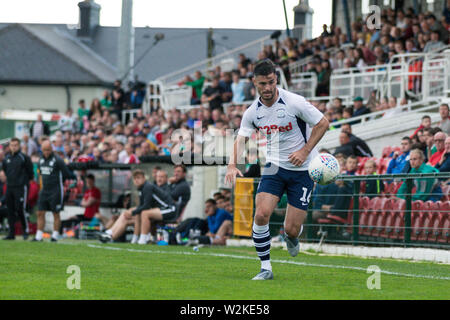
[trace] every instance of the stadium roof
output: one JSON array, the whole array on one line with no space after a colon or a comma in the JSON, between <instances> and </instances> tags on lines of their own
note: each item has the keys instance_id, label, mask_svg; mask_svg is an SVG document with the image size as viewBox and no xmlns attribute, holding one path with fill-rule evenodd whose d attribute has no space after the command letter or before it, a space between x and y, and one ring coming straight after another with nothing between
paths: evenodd
<instances>
[{"instance_id":1,"label":"stadium roof","mask_svg":"<svg viewBox=\"0 0 450 320\"><path fill-rule=\"evenodd\" d=\"M63 29L51 25L29 24L12 24L0 27L0 47L7 49L0 51L0 82L15 83L64 84L96 85L112 83L115 78L116 72L115 68L99 55Z\"/></svg>"},{"instance_id":2,"label":"stadium roof","mask_svg":"<svg viewBox=\"0 0 450 320\"><path fill-rule=\"evenodd\" d=\"M111 83L117 76L117 59L119 27L108 27L98 26L91 38L83 38L77 37L77 29L63 24L0 24L0 47L7 49L0 51L0 82L83 84L87 85ZM141 80L148 81L206 59L207 51L207 37L208 29L162 28L136 27L135 32L135 61L143 57L135 69L135 73ZM216 43L216 54L218 54L271 34L274 30L230 29L214 29L214 39ZM163 33L165 38L143 55L152 44L156 33Z\"/></svg>"}]
</instances>

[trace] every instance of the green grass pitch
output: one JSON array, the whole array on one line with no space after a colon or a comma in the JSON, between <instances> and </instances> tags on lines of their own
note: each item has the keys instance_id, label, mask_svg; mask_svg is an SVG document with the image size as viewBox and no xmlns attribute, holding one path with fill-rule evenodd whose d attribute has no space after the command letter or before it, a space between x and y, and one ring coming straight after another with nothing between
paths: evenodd
<instances>
[{"instance_id":1,"label":"green grass pitch","mask_svg":"<svg viewBox=\"0 0 450 320\"><path fill-rule=\"evenodd\" d=\"M330 256L302 252L295 258L290 257L286 250L272 248L271 257L275 280L271 281L253 281L249 280L259 271L260 263L253 248L222 247L203 247L196 253L189 247L148 245L144 246L118 243L104 244L94 241L84 241L64 240L57 243L36 243L18 240L14 241L0 241L0 299L130 299L163 300L183 299L204 300L217 299L221 300L338 299L450 299L450 265L419 263L386 259L364 259L352 257ZM376 265L381 269L379 290L367 288L367 278L374 274L367 272L367 266ZM80 267L80 289L68 290L67 281L74 274L66 272L71 264Z\"/></svg>"}]
</instances>

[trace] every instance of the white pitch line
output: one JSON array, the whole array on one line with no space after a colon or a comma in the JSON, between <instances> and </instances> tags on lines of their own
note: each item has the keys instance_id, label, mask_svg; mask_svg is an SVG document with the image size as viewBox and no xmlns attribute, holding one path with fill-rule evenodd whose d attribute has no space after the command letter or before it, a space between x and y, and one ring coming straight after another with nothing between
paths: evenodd
<instances>
[{"instance_id":1,"label":"white pitch line","mask_svg":"<svg viewBox=\"0 0 450 320\"><path fill-rule=\"evenodd\" d=\"M259 258L253 257L236 255L215 253L184 252L176 251L147 250L134 249L126 248L122 248L107 246L103 246L97 245L89 244L86 246L93 248L97 248L109 250L134 252L145 253L170 254L179 255L199 255L232 258L236 259L253 260L259 260ZM346 269L362 271L367 272L367 268L351 266L334 265L320 264L308 263L304 262L281 260L274 259L270 261L276 263L297 265L301 266L316 267L328 268L337 269ZM385 270L380 270L380 273L391 275L418 278L441 280L450 280L450 277L444 277L438 276L426 275L403 273L396 272Z\"/></svg>"}]
</instances>

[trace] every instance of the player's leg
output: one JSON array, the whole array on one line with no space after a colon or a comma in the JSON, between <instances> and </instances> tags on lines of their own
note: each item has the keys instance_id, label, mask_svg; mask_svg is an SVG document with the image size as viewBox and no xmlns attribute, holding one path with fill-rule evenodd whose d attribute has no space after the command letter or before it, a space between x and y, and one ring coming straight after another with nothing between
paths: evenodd
<instances>
[{"instance_id":1,"label":"player's leg","mask_svg":"<svg viewBox=\"0 0 450 320\"><path fill-rule=\"evenodd\" d=\"M287 189L288 205L284 224L285 236L288 251L291 256L297 256L299 249L299 243L298 239L303 229L303 224L306 218L307 211L314 185L313 181L311 180L307 171L292 172L288 182Z\"/></svg>"},{"instance_id":2,"label":"player's leg","mask_svg":"<svg viewBox=\"0 0 450 320\"><path fill-rule=\"evenodd\" d=\"M149 236L152 225L154 226L155 224L152 224L151 221L162 221L163 217L160 209L158 208L152 208L154 209L145 210L141 212L141 222L140 237L138 243L141 244L146 244L150 240Z\"/></svg>"},{"instance_id":3,"label":"player's leg","mask_svg":"<svg viewBox=\"0 0 450 320\"><path fill-rule=\"evenodd\" d=\"M53 230L52 234L51 239L52 242L56 242L59 238L59 232L61 225L61 220L59 211L55 211L54 213L53 211L53 216L54 220L53 225Z\"/></svg>"},{"instance_id":4,"label":"player's leg","mask_svg":"<svg viewBox=\"0 0 450 320\"><path fill-rule=\"evenodd\" d=\"M15 239L15 224L16 220L15 209L15 203L16 205L15 196L13 191L13 188L7 188L5 198L6 205L8 212L8 218L9 230L8 235L4 238L2 239L7 240L11 240Z\"/></svg>"},{"instance_id":5,"label":"player's leg","mask_svg":"<svg viewBox=\"0 0 450 320\"><path fill-rule=\"evenodd\" d=\"M43 233L45 225L45 216L47 211L50 210L50 207L47 195L41 192L39 195L38 201L37 222L37 231L35 237L33 241L42 241L43 239Z\"/></svg>"},{"instance_id":6,"label":"player's leg","mask_svg":"<svg viewBox=\"0 0 450 320\"><path fill-rule=\"evenodd\" d=\"M17 214L18 217L21 223L23 232L23 236L25 240L28 238L29 229L28 226L28 220L26 216L26 208L27 190L27 186L22 187L24 188L15 188L15 206Z\"/></svg>"},{"instance_id":7,"label":"player's leg","mask_svg":"<svg viewBox=\"0 0 450 320\"><path fill-rule=\"evenodd\" d=\"M129 225L133 224L136 218L141 218L138 216L133 216L130 218L124 213L122 213L114 224L112 228L105 232L109 233L112 239L115 240L121 236L125 231L128 225Z\"/></svg>"}]
</instances>

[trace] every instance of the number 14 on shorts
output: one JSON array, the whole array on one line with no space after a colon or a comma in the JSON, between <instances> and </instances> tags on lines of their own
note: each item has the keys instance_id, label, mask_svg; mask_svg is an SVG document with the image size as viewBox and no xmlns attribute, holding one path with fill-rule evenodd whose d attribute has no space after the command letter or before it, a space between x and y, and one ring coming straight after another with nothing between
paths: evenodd
<instances>
[{"instance_id":1,"label":"number 14 on shorts","mask_svg":"<svg viewBox=\"0 0 450 320\"><path fill-rule=\"evenodd\" d=\"M302 187L303 193L302 197L300 198L300 202L301 201L303 205L307 205L309 203L312 192L312 190L311 190L308 195L308 189L306 187Z\"/></svg>"}]
</instances>

